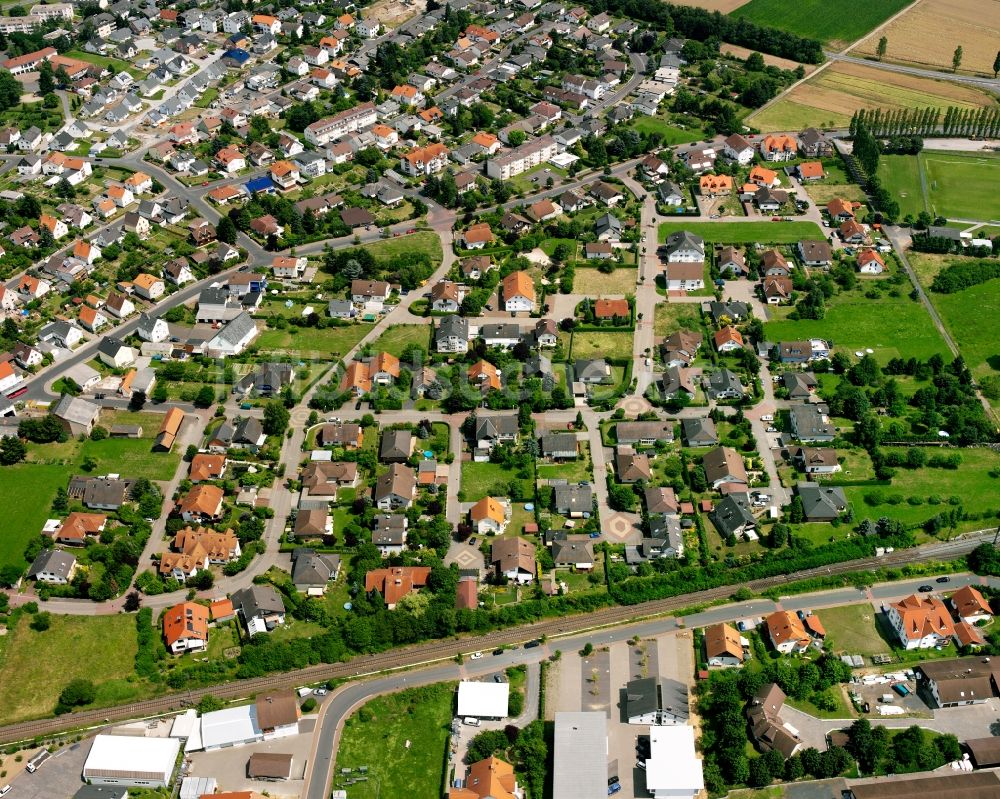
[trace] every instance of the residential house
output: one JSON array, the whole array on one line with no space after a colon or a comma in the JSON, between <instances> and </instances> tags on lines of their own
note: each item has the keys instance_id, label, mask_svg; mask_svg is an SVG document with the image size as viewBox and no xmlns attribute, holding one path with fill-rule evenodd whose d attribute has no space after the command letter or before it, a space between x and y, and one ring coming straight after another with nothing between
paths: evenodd
<instances>
[{"instance_id":1,"label":"residential house","mask_svg":"<svg viewBox=\"0 0 1000 799\"><path fill-rule=\"evenodd\" d=\"M77 565L76 556L60 550L47 549L38 554L29 568L27 574L28 578L44 583L56 585L65 585L71 582L76 572Z\"/></svg>"},{"instance_id":2,"label":"residential house","mask_svg":"<svg viewBox=\"0 0 1000 799\"><path fill-rule=\"evenodd\" d=\"M843 489L838 487L808 482L803 482L796 485L795 492L801 501L806 521L814 522L825 521L831 521L839 517L841 513L847 509L848 505Z\"/></svg>"},{"instance_id":3,"label":"residential house","mask_svg":"<svg viewBox=\"0 0 1000 799\"><path fill-rule=\"evenodd\" d=\"M469 513L470 522L475 532L484 535L503 535L508 523L510 514L510 505L509 500L496 498L487 496L481 499L470 508Z\"/></svg>"},{"instance_id":4,"label":"residential house","mask_svg":"<svg viewBox=\"0 0 1000 799\"><path fill-rule=\"evenodd\" d=\"M722 446L714 449L704 455L702 459L702 463L707 480L713 489L719 490L720 486L727 485L731 488L748 487L749 479L742 458L735 449Z\"/></svg>"},{"instance_id":5,"label":"residential house","mask_svg":"<svg viewBox=\"0 0 1000 799\"><path fill-rule=\"evenodd\" d=\"M416 497L416 479L413 469L403 464L394 463L382 474L377 478L373 494L374 503L381 510L396 510L402 508L408 508Z\"/></svg>"},{"instance_id":6,"label":"residential house","mask_svg":"<svg viewBox=\"0 0 1000 799\"><path fill-rule=\"evenodd\" d=\"M233 593L231 597L234 609L245 625L250 636L258 633L271 631L277 626L284 624L286 611L280 594L270 585L263 584L241 589Z\"/></svg>"},{"instance_id":7,"label":"residential house","mask_svg":"<svg viewBox=\"0 0 1000 799\"><path fill-rule=\"evenodd\" d=\"M502 281L501 290L505 310L512 313L521 312L534 312L536 301L536 295L533 280L527 272L515 271L506 276Z\"/></svg>"},{"instance_id":8,"label":"residential house","mask_svg":"<svg viewBox=\"0 0 1000 799\"><path fill-rule=\"evenodd\" d=\"M704 629L704 641L706 661L709 667L739 667L749 655L749 642L744 645L745 640L734 627L726 623L717 623Z\"/></svg>"},{"instance_id":9,"label":"residential house","mask_svg":"<svg viewBox=\"0 0 1000 799\"><path fill-rule=\"evenodd\" d=\"M367 593L377 591L382 597L388 609L393 610L404 597L426 586L431 570L428 566L398 566L396 567L377 569L367 572L365 576L365 589Z\"/></svg>"},{"instance_id":10,"label":"residential house","mask_svg":"<svg viewBox=\"0 0 1000 799\"><path fill-rule=\"evenodd\" d=\"M200 484L193 487L177 505L177 509L183 520L189 523L204 523L214 521L222 517L224 490L212 484Z\"/></svg>"},{"instance_id":11,"label":"residential house","mask_svg":"<svg viewBox=\"0 0 1000 799\"><path fill-rule=\"evenodd\" d=\"M766 616L764 620L770 642L774 649L784 655L807 653L813 639L807 631L803 622L796 613L789 611L776 611Z\"/></svg>"},{"instance_id":12,"label":"residential house","mask_svg":"<svg viewBox=\"0 0 1000 799\"><path fill-rule=\"evenodd\" d=\"M201 651L207 648L209 633L209 609L203 605L192 602L184 602L166 609L162 615L163 633L167 648L174 654L182 654L189 651Z\"/></svg>"},{"instance_id":13,"label":"residential house","mask_svg":"<svg viewBox=\"0 0 1000 799\"><path fill-rule=\"evenodd\" d=\"M509 581L521 584L531 583L536 578L537 570L535 551L535 546L521 537L506 537L493 540L490 561L499 576L506 577Z\"/></svg>"}]
</instances>

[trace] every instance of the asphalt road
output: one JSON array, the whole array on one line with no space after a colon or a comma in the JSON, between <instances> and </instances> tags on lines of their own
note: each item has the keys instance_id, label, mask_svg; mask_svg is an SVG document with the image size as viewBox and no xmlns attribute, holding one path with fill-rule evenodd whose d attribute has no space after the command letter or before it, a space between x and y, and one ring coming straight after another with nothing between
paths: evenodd
<instances>
[{"instance_id":1,"label":"asphalt road","mask_svg":"<svg viewBox=\"0 0 1000 799\"><path fill-rule=\"evenodd\" d=\"M627 640L633 636L646 637L723 622L733 622L752 616L763 616L777 609L796 611L870 602L873 595L876 600L895 600L911 594L929 579L920 579L875 585L869 592L850 589L810 593L782 599L780 603L762 599L716 607L704 612L685 616L680 624L676 618L666 617L631 623L605 630L551 636L542 646L528 649L505 650L502 655L493 656L486 651L484 659L442 663L417 671L388 675L344 686L331 694L321 713L315 734L312 768L307 773L303 799L326 799L343 724L358 707L378 695L438 682L481 678L509 666L540 662L558 650L568 654L580 649L587 643L600 646ZM984 581L975 574L951 575L949 584L936 587L954 590L964 585L981 585ZM1000 579L989 579L989 585L1000 586Z\"/></svg>"}]
</instances>

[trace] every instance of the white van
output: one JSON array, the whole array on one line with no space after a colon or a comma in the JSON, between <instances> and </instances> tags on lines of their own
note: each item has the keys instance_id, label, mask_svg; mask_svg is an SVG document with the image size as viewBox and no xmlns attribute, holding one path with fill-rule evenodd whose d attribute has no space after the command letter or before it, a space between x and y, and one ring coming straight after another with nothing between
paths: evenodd
<instances>
[{"instance_id":1,"label":"white van","mask_svg":"<svg viewBox=\"0 0 1000 799\"><path fill-rule=\"evenodd\" d=\"M478 727L482 725L480 719L473 717L467 717L462 720L464 724L469 726Z\"/></svg>"}]
</instances>

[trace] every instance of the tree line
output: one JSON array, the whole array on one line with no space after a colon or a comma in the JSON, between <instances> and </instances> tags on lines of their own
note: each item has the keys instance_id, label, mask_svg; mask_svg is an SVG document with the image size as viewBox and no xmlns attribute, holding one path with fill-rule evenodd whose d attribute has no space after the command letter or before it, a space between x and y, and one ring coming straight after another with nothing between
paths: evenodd
<instances>
[{"instance_id":1,"label":"tree line","mask_svg":"<svg viewBox=\"0 0 1000 799\"><path fill-rule=\"evenodd\" d=\"M1000 135L1000 106L995 105L978 108L965 108L950 106L943 111L938 108L888 109L861 109L853 114L849 128L853 138L862 127L868 129L873 135L882 137L905 136L970 136L993 138Z\"/></svg>"},{"instance_id":2,"label":"tree line","mask_svg":"<svg viewBox=\"0 0 1000 799\"><path fill-rule=\"evenodd\" d=\"M822 45L818 40L798 36L776 28L759 25L741 17L735 18L705 9L644 0L591 0L585 5L592 14L603 12L646 22L669 35L675 34L700 41L715 39L747 47L754 50L805 63L818 64L824 60Z\"/></svg>"}]
</instances>

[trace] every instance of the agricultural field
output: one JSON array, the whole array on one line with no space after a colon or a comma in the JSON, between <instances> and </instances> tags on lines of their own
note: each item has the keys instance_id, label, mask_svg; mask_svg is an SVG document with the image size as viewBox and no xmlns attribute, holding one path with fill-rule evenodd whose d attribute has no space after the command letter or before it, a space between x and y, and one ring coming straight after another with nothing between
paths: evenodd
<instances>
[{"instance_id":1,"label":"agricultural field","mask_svg":"<svg viewBox=\"0 0 1000 799\"><path fill-rule=\"evenodd\" d=\"M716 11L723 14L728 14L746 4L749 0L673 0L673 4L683 6L689 6L703 8L710 11Z\"/></svg>"},{"instance_id":2,"label":"agricultural field","mask_svg":"<svg viewBox=\"0 0 1000 799\"><path fill-rule=\"evenodd\" d=\"M977 379L987 377L1000 378L1000 365L995 338L983 335L977 320L1000 318L1000 281L994 280L951 294L941 294L927 290L927 294L956 343L966 363ZM922 285L927 289L938 272L947 265L965 260L958 256L939 255L910 252L908 258ZM969 309L975 309L974 319L970 320ZM994 407L1000 407L1000 402L993 401Z\"/></svg>"},{"instance_id":3,"label":"agricultural field","mask_svg":"<svg viewBox=\"0 0 1000 799\"><path fill-rule=\"evenodd\" d=\"M341 788L342 770L367 766L369 780L352 785L349 790L352 799L374 799L404 796L414 799L439 799L443 789L447 739L455 691L455 683L442 683L378 697L370 701L348 719L344 727L334 771L334 789Z\"/></svg>"},{"instance_id":4,"label":"agricultural field","mask_svg":"<svg viewBox=\"0 0 1000 799\"><path fill-rule=\"evenodd\" d=\"M918 157L898 155L888 155L880 157L878 169L878 176L884 186L898 202L901 215L916 215L927 209L920 180L920 165Z\"/></svg>"},{"instance_id":5,"label":"agricultural field","mask_svg":"<svg viewBox=\"0 0 1000 799\"><path fill-rule=\"evenodd\" d=\"M81 616L51 615L51 627L42 633L30 629L30 615L24 614L6 636L0 637L0 704L3 724L50 715L63 688L74 678L90 679L98 686L97 704L135 699L137 686L131 686L126 681L133 673L135 656L137 649L135 619L130 615L102 616Z\"/></svg>"},{"instance_id":6,"label":"agricultural field","mask_svg":"<svg viewBox=\"0 0 1000 799\"><path fill-rule=\"evenodd\" d=\"M838 62L820 71L772 104L749 116L746 123L763 131L796 130L811 126L824 127L843 127L849 124L851 117L856 110L880 108L886 111L901 109L934 107L942 109L949 107L976 108L993 103L991 95L977 89L943 81L881 70L866 65Z\"/></svg>"},{"instance_id":7,"label":"agricultural field","mask_svg":"<svg viewBox=\"0 0 1000 799\"><path fill-rule=\"evenodd\" d=\"M569 356L571 360L598 358L605 357L614 360L628 360L632 358L633 350L633 335L631 331L623 330L618 332L592 331L574 332L572 339L572 350Z\"/></svg>"},{"instance_id":8,"label":"agricultural field","mask_svg":"<svg viewBox=\"0 0 1000 799\"><path fill-rule=\"evenodd\" d=\"M932 215L970 219L1000 219L1000 192L996 191L1000 183L1000 154L957 154L924 150L918 157L926 175L928 198Z\"/></svg>"},{"instance_id":9,"label":"agricultural field","mask_svg":"<svg viewBox=\"0 0 1000 799\"><path fill-rule=\"evenodd\" d=\"M932 69L952 71L952 58L955 47L961 45L963 49L963 59L958 73L993 76L992 66L1000 36L1000 15L993 0L935 0L935 3L916 3L906 12L880 32L861 42L856 49L856 54L874 56L881 36L887 37L887 50L884 60Z\"/></svg>"},{"instance_id":10,"label":"agricultural field","mask_svg":"<svg viewBox=\"0 0 1000 799\"><path fill-rule=\"evenodd\" d=\"M765 221L730 222L666 222L659 225L659 242L664 242L668 235L677 231L685 230L702 237L707 244L755 242L766 243L792 243L804 239L824 239L825 235L816 223L808 221L774 222L769 220Z\"/></svg>"},{"instance_id":11,"label":"agricultural field","mask_svg":"<svg viewBox=\"0 0 1000 799\"><path fill-rule=\"evenodd\" d=\"M1000 454L990 449L964 448L959 451L962 458L961 466L955 470L935 468L898 469L889 486L849 486L844 489L848 500L853 504L856 519L890 516L906 524L919 524L952 507L948 501L953 497L957 497L964 511L974 513L995 512L1000 504L1000 478L991 475L1000 473ZM995 526L995 519L961 522L960 531Z\"/></svg>"},{"instance_id":12,"label":"agricultural field","mask_svg":"<svg viewBox=\"0 0 1000 799\"><path fill-rule=\"evenodd\" d=\"M574 270L573 293L595 297L613 295L622 296L629 293L634 293L637 276L637 269L628 267L616 267L612 273L605 273L596 268L586 267L579 267Z\"/></svg>"},{"instance_id":13,"label":"agricultural field","mask_svg":"<svg viewBox=\"0 0 1000 799\"><path fill-rule=\"evenodd\" d=\"M899 297L892 297L885 293L877 299L868 299L860 289L852 292L838 294L828 302L825 318L821 320L791 320L787 318L790 307L773 308L774 316L771 321L765 323L765 337L774 342L815 338L827 339L837 350L853 352L871 348L881 364L894 357L927 359L936 352L948 358L949 353L944 341L932 323L923 305L908 298L904 293Z\"/></svg>"},{"instance_id":14,"label":"agricultural field","mask_svg":"<svg viewBox=\"0 0 1000 799\"><path fill-rule=\"evenodd\" d=\"M800 63L800 62L764 53L761 53L764 63L769 66L774 66L784 70L793 71L800 66L804 69L806 76L817 69L817 65ZM730 44L724 44L720 47L720 51L724 54L744 60L755 51L748 48Z\"/></svg>"},{"instance_id":15,"label":"agricultural field","mask_svg":"<svg viewBox=\"0 0 1000 799\"><path fill-rule=\"evenodd\" d=\"M795 3L789 3L785 0L752 0L736 9L731 15L744 18L763 26L778 28L800 36L819 40L834 48L841 48L861 37L902 9L913 0L852 0L832 5L824 0L801 0Z\"/></svg>"}]
</instances>

